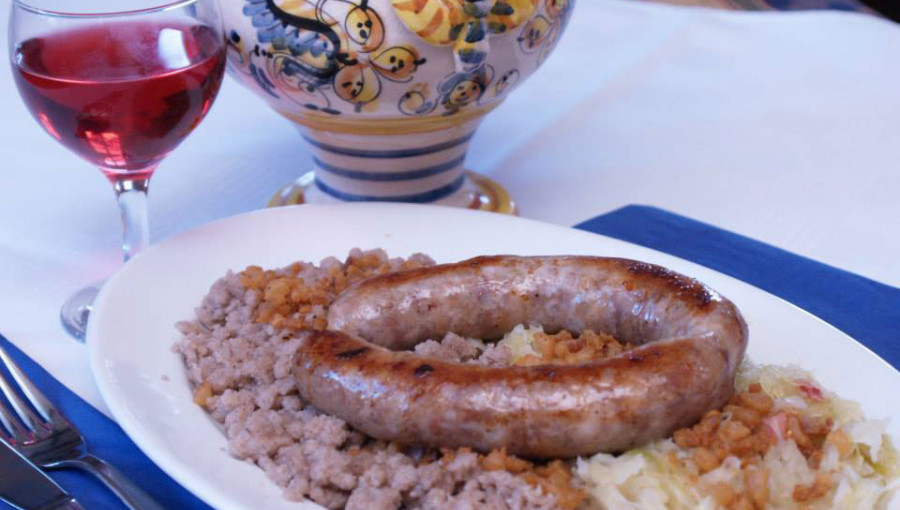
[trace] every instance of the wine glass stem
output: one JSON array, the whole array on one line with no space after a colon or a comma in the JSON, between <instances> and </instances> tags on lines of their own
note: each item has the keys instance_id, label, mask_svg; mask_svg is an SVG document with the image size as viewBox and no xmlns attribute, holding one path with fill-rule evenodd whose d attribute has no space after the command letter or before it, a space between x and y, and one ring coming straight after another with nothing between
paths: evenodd
<instances>
[{"instance_id":1,"label":"wine glass stem","mask_svg":"<svg viewBox=\"0 0 900 510\"><path fill-rule=\"evenodd\" d=\"M139 178L135 179L115 180L113 186L116 193L121 214L123 229L123 237L122 246L125 262L129 260L149 245L149 229L147 211L147 194L149 182L149 178Z\"/></svg>"}]
</instances>

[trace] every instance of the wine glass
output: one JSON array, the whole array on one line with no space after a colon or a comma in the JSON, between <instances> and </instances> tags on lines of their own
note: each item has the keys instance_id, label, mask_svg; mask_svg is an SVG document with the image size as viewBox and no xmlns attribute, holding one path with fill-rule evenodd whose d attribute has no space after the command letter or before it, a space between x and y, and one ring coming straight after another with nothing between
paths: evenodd
<instances>
[{"instance_id":1,"label":"wine glass","mask_svg":"<svg viewBox=\"0 0 900 510\"><path fill-rule=\"evenodd\" d=\"M49 135L77 155L95 165L111 183L119 203L124 231L122 246L125 262L147 247L149 239L146 203L149 180L162 160L185 139L207 114L220 88L225 66L225 44L218 0L183 0L144 9L118 12L78 13L49 10L55 6L72 7L72 0L41 0L40 8L20 0L13 0L9 31L10 52L16 85L31 114ZM83 340L90 308L99 284L77 292L64 303L60 318L67 332Z\"/></svg>"}]
</instances>

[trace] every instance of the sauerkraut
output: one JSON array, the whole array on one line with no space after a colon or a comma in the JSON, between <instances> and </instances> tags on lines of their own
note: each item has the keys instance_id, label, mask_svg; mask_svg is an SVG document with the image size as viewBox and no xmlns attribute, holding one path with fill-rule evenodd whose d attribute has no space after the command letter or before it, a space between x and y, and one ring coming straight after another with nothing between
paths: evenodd
<instances>
[{"instance_id":1,"label":"sauerkraut","mask_svg":"<svg viewBox=\"0 0 900 510\"><path fill-rule=\"evenodd\" d=\"M866 420L857 404L840 398L824 389L807 372L795 367L760 365L745 362L739 371L735 387L739 392L754 391L770 396L773 404L757 427L775 438L762 452L742 457L728 455L713 469L704 471L694 459L701 446L685 448L668 438L618 456L601 454L577 461L576 474L583 481L592 504L604 509L697 509L744 508L791 509L861 509L886 508L900 486L900 463L897 452L886 432L887 420ZM735 419L727 410L737 406L727 406L716 418L722 424ZM794 425L802 422L805 431L820 427L820 436L806 435ZM747 487L761 481L765 482L763 487ZM891 507L900 507L899 501L891 503Z\"/></svg>"}]
</instances>

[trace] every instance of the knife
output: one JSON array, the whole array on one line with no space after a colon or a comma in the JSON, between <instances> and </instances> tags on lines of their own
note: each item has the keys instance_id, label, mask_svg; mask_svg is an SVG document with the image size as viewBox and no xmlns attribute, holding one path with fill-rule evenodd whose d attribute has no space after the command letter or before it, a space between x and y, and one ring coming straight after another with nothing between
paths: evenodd
<instances>
[{"instance_id":1,"label":"knife","mask_svg":"<svg viewBox=\"0 0 900 510\"><path fill-rule=\"evenodd\" d=\"M11 447L3 441L0 441L0 499L20 510L85 510L78 503L49 477Z\"/></svg>"}]
</instances>

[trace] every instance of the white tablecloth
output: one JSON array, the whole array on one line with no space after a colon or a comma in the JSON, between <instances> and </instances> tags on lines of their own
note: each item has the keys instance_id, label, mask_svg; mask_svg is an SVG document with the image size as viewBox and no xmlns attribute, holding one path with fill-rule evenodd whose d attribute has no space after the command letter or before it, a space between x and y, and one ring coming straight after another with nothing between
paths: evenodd
<instances>
[{"instance_id":1,"label":"white tablecloth","mask_svg":"<svg viewBox=\"0 0 900 510\"><path fill-rule=\"evenodd\" d=\"M519 202L523 216L569 225L629 203L651 204L687 215L890 284L900 285L900 170L900 27L883 20L847 13L746 14L607 0L580 0L567 35L545 66L484 122L469 154L468 165L504 183ZM22 105L8 69L0 74L0 135L3 166L0 193L0 331L88 401L104 409L90 375L84 346L66 337L58 323L58 307L70 293L115 271L120 266L120 226L113 194L99 172L74 157L42 132ZM275 191L311 166L305 147L289 123L272 112L250 92L228 80L208 119L161 167L151 184L150 215L154 242L210 220L262 207Z\"/></svg>"}]
</instances>

